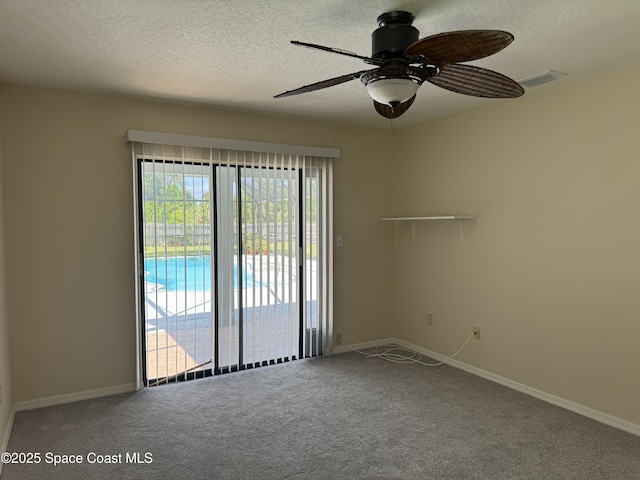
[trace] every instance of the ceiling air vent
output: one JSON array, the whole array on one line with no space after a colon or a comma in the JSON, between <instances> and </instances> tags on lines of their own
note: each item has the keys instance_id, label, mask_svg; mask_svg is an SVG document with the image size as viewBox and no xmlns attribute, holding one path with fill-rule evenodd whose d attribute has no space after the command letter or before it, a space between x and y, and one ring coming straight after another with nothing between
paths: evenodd
<instances>
[{"instance_id":1,"label":"ceiling air vent","mask_svg":"<svg viewBox=\"0 0 640 480\"><path fill-rule=\"evenodd\" d=\"M535 87L545 83L551 82L556 80L566 75L566 74L559 72L550 70L526 78L518 82L521 86L526 87Z\"/></svg>"}]
</instances>

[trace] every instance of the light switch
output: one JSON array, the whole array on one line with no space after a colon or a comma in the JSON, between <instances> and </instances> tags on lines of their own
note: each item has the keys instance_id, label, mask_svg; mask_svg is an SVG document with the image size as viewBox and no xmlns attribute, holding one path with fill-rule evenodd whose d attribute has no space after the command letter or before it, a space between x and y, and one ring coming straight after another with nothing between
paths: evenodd
<instances>
[{"instance_id":1,"label":"light switch","mask_svg":"<svg viewBox=\"0 0 640 480\"><path fill-rule=\"evenodd\" d=\"M336 247L342 247L343 243L343 239L341 235L339 235L335 237Z\"/></svg>"}]
</instances>

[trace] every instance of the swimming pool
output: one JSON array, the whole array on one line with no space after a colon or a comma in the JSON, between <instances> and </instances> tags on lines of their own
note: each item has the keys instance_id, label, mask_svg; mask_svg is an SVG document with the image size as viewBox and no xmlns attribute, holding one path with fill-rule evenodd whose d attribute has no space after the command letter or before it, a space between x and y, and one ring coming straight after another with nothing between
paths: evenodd
<instances>
[{"instance_id":1,"label":"swimming pool","mask_svg":"<svg viewBox=\"0 0 640 480\"><path fill-rule=\"evenodd\" d=\"M190 256L186 257L170 257L148 258L144 260L145 279L146 283L154 283L164 287L164 290L173 291L181 290L190 291L209 291L211 287L211 258L207 256ZM255 281L252 275L243 267L243 284L245 288L255 285ZM234 268L234 289L238 289L238 268Z\"/></svg>"}]
</instances>

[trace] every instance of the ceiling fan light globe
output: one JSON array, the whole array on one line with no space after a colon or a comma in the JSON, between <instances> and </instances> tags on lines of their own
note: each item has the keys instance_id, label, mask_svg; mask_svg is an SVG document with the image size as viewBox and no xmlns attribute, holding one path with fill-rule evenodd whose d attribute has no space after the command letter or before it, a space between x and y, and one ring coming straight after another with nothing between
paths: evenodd
<instances>
[{"instance_id":1,"label":"ceiling fan light globe","mask_svg":"<svg viewBox=\"0 0 640 480\"><path fill-rule=\"evenodd\" d=\"M372 99L382 104L393 106L407 101L415 95L420 85L416 82L410 79L382 79L369 82L366 86L368 92Z\"/></svg>"}]
</instances>

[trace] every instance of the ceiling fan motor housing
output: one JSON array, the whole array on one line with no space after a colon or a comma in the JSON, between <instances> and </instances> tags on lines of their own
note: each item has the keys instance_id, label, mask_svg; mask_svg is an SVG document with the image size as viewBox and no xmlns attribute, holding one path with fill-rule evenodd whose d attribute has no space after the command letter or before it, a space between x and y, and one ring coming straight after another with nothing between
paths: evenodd
<instances>
[{"instance_id":1,"label":"ceiling fan motor housing","mask_svg":"<svg viewBox=\"0 0 640 480\"><path fill-rule=\"evenodd\" d=\"M377 20L379 27L372 34L372 57L383 60L394 59L394 58L403 59L405 49L417 41L419 36L419 31L411 25L415 17L411 13L404 11L395 11L380 15Z\"/></svg>"}]
</instances>

